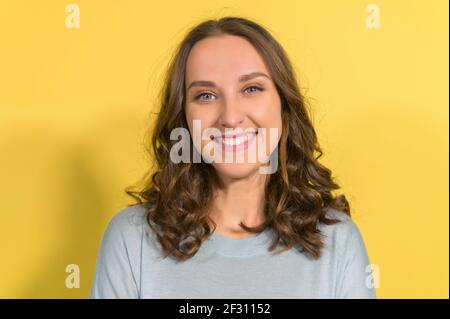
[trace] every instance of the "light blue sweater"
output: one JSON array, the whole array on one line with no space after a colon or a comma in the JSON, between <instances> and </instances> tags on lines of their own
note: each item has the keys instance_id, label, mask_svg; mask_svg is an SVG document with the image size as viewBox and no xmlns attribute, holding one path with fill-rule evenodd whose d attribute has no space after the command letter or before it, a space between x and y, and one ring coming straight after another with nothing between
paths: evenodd
<instances>
[{"instance_id":1,"label":"light blue sweater","mask_svg":"<svg viewBox=\"0 0 450 319\"><path fill-rule=\"evenodd\" d=\"M314 260L294 248L278 255L267 250L272 238L272 230L268 229L261 233L242 239L234 239L215 233L203 243L196 255L187 261L179 261L173 257L163 259L159 244L145 220L146 208L140 204L123 209L114 216L107 227L101 242L91 294L91 298L286 298L375 298L375 290L371 284L371 273L369 260L362 236L355 223L345 214L332 208L328 212L328 217L337 218L342 221L334 225L320 225L325 246L320 260Z\"/></svg>"}]
</instances>

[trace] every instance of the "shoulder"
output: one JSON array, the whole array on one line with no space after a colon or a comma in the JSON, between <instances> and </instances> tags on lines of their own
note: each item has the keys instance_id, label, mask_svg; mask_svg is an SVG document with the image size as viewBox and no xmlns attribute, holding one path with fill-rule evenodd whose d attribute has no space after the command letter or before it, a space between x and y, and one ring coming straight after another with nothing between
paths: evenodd
<instances>
[{"instance_id":1,"label":"shoulder","mask_svg":"<svg viewBox=\"0 0 450 319\"><path fill-rule=\"evenodd\" d=\"M325 240L326 258L335 265L338 281L336 294L337 298L376 298L375 289L367 281L374 277L371 273L371 265L368 253L360 230L352 218L343 212L334 209L330 209L327 215L330 218L339 220L339 223L322 226L322 233L326 236Z\"/></svg>"},{"instance_id":2,"label":"shoulder","mask_svg":"<svg viewBox=\"0 0 450 319\"><path fill-rule=\"evenodd\" d=\"M105 229L98 254L97 263L92 292L93 298L135 298L139 295L140 287L140 271L143 229L147 209L142 205L134 205L118 211L113 215Z\"/></svg>"},{"instance_id":3,"label":"shoulder","mask_svg":"<svg viewBox=\"0 0 450 319\"><path fill-rule=\"evenodd\" d=\"M332 219L338 220L339 222L331 225L321 224L319 227L323 236L325 237L326 246L331 247L335 250L341 251L348 250L349 246L359 245L360 246L364 246L363 239L359 228L352 218L345 213L339 210L332 208L328 208L326 214L327 218Z\"/></svg>"},{"instance_id":4,"label":"shoulder","mask_svg":"<svg viewBox=\"0 0 450 319\"><path fill-rule=\"evenodd\" d=\"M350 216L344 212L333 208L327 208L326 217L329 219L333 219L339 222L334 224L328 225L324 224L320 224L321 229L326 233L331 234L335 236L347 236L353 233L359 229L356 224Z\"/></svg>"},{"instance_id":5,"label":"shoulder","mask_svg":"<svg viewBox=\"0 0 450 319\"><path fill-rule=\"evenodd\" d=\"M131 232L136 231L137 228L142 227L143 223L145 223L147 211L147 207L143 204L135 204L137 205L130 206L122 209L116 212L112 217L109 222L108 227L115 229L113 230L118 230L126 232Z\"/></svg>"},{"instance_id":6,"label":"shoulder","mask_svg":"<svg viewBox=\"0 0 450 319\"><path fill-rule=\"evenodd\" d=\"M109 221L103 236L103 242L109 242L113 243L124 242L134 244L136 241L140 241L143 231L144 224L145 226L147 210L145 204L138 204L124 208L116 212Z\"/></svg>"}]
</instances>

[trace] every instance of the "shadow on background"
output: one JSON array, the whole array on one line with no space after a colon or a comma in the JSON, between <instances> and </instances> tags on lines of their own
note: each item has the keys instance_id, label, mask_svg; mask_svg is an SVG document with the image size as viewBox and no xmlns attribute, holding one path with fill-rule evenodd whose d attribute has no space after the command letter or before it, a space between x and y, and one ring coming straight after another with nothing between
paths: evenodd
<instances>
[{"instance_id":1,"label":"shadow on background","mask_svg":"<svg viewBox=\"0 0 450 319\"><path fill-rule=\"evenodd\" d=\"M48 126L35 123L25 129L17 126L11 136L1 142L2 149L8 157L2 159L2 166L11 181L8 185L2 184L5 196L4 211L9 211L2 226L2 239L7 240L4 266L14 292L8 291L1 293L7 298L89 298L101 236L111 216L127 204L131 200L125 198L123 190L128 184L135 181L133 175L139 176L136 167L136 158L141 152L139 143L142 139L142 131L133 134L143 119L137 115L122 114L118 115L112 114L98 123L96 127L85 127L82 134L67 134L55 131ZM77 264L80 269L80 289L69 289L65 287L66 266L70 264Z\"/></svg>"}]
</instances>

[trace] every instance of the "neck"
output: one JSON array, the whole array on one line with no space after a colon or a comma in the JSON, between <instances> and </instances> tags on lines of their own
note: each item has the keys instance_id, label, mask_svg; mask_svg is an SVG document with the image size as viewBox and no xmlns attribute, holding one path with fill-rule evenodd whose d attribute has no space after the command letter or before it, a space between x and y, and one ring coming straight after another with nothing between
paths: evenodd
<instances>
[{"instance_id":1,"label":"neck","mask_svg":"<svg viewBox=\"0 0 450 319\"><path fill-rule=\"evenodd\" d=\"M242 221L246 226L253 227L260 225L264 220L264 206L265 184L267 176L258 172L242 179L234 179L221 177L223 187L215 190L214 199L210 216L217 225L216 232L233 237L244 237L250 234L242 229L239 225Z\"/></svg>"}]
</instances>

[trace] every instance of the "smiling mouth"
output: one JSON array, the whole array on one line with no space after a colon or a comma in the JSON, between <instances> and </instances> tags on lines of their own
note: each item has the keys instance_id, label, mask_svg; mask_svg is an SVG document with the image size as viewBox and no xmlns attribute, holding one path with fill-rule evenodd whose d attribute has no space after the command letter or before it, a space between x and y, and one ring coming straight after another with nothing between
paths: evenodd
<instances>
[{"instance_id":1,"label":"smiling mouth","mask_svg":"<svg viewBox=\"0 0 450 319\"><path fill-rule=\"evenodd\" d=\"M219 144L220 144L226 148L231 148L236 149L237 147L241 147L248 146L248 143L255 138L255 136L259 133L256 131L252 131L254 132L245 132L237 134L229 134L213 136L213 141Z\"/></svg>"}]
</instances>

